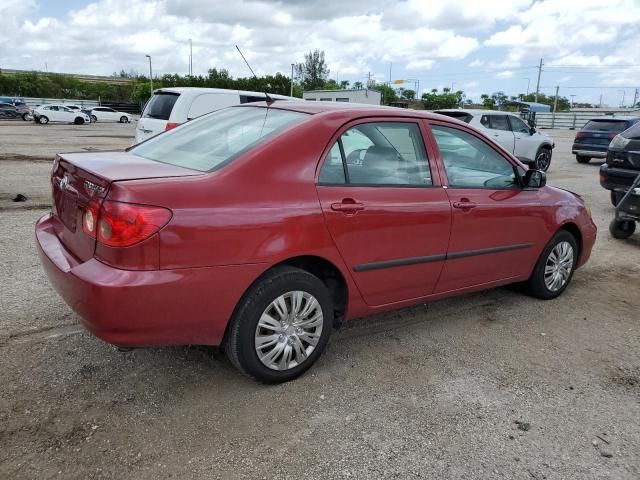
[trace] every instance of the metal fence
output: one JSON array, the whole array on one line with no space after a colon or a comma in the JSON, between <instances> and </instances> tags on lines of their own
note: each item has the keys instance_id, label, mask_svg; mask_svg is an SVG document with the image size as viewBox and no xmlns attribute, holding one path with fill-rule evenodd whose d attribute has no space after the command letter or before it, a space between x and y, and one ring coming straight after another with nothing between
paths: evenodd
<instances>
[{"instance_id":1,"label":"metal fence","mask_svg":"<svg viewBox=\"0 0 640 480\"><path fill-rule=\"evenodd\" d=\"M47 104L64 104L77 105L83 108L92 108L98 106L100 106L100 102L97 100L91 100L69 99L47 98L23 97L19 98L24 98L25 104L32 106L37 106Z\"/></svg>"},{"instance_id":2,"label":"metal fence","mask_svg":"<svg viewBox=\"0 0 640 480\"><path fill-rule=\"evenodd\" d=\"M581 112L568 112L554 113L540 112L536 114L536 127L544 129L550 129L554 128L559 129L581 129L591 118L599 116L603 116L607 115L603 113Z\"/></svg>"}]
</instances>

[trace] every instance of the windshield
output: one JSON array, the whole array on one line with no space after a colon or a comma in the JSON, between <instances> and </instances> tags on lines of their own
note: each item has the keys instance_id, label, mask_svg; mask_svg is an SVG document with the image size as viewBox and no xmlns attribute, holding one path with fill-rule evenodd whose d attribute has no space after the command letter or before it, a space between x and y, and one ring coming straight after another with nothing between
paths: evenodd
<instances>
[{"instance_id":1,"label":"windshield","mask_svg":"<svg viewBox=\"0 0 640 480\"><path fill-rule=\"evenodd\" d=\"M589 130L611 132L621 132L627 129L627 121L603 120L590 120L583 128L583 130Z\"/></svg>"},{"instance_id":2,"label":"windshield","mask_svg":"<svg viewBox=\"0 0 640 480\"><path fill-rule=\"evenodd\" d=\"M156 92L151 98L144 109L143 118L154 118L164 120L168 120L179 95L178 93L162 92Z\"/></svg>"},{"instance_id":3,"label":"windshield","mask_svg":"<svg viewBox=\"0 0 640 480\"><path fill-rule=\"evenodd\" d=\"M148 159L201 171L210 171L230 161L238 155L257 145L270 136L278 133L290 126L303 120L308 114L270 108L250 107L232 107L209 114L130 149L131 153Z\"/></svg>"}]
</instances>

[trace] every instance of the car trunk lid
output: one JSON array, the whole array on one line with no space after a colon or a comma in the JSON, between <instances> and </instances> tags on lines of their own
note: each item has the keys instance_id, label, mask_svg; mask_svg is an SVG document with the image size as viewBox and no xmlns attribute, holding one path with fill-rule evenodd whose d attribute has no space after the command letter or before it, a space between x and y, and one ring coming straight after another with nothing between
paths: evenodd
<instances>
[{"instance_id":1,"label":"car trunk lid","mask_svg":"<svg viewBox=\"0 0 640 480\"><path fill-rule=\"evenodd\" d=\"M98 153L82 153L62 154L56 158L51 176L52 196L52 212L60 221L60 226L56 234L67 250L81 261L86 261L93 256L95 249L95 239L85 233L82 228L83 214L90 204L100 204L107 195L112 182L131 180L202 175L203 173L181 167L148 160L126 152L100 152Z\"/></svg>"}]
</instances>

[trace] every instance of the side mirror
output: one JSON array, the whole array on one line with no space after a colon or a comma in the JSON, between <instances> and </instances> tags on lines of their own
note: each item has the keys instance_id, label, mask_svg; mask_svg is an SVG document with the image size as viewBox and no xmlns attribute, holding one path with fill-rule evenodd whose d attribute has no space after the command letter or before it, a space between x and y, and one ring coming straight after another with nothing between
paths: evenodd
<instances>
[{"instance_id":1,"label":"side mirror","mask_svg":"<svg viewBox=\"0 0 640 480\"><path fill-rule=\"evenodd\" d=\"M524 188L543 188L546 184L546 175L544 171L532 169L527 171L522 179Z\"/></svg>"},{"instance_id":2,"label":"side mirror","mask_svg":"<svg viewBox=\"0 0 640 480\"><path fill-rule=\"evenodd\" d=\"M530 135L534 135L536 132L536 128L532 126L529 129L529 133Z\"/></svg>"}]
</instances>

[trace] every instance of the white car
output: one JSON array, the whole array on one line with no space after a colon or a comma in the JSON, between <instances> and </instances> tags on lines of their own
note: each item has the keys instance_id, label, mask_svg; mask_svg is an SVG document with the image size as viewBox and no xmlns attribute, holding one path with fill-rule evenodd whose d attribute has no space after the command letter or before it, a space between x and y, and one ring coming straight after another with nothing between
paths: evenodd
<instances>
[{"instance_id":1,"label":"white car","mask_svg":"<svg viewBox=\"0 0 640 480\"><path fill-rule=\"evenodd\" d=\"M114 122L127 123L131 122L131 115L127 113L117 111L109 107L96 107L91 110L92 121L97 122Z\"/></svg>"},{"instance_id":2,"label":"white car","mask_svg":"<svg viewBox=\"0 0 640 480\"><path fill-rule=\"evenodd\" d=\"M153 95L147 103L137 125L135 139L136 144L197 117L227 107L245 103L265 101L265 93L248 91L207 88L185 87L155 89ZM301 99L275 94L269 94L270 98L277 101L284 100L299 100Z\"/></svg>"},{"instance_id":3,"label":"white car","mask_svg":"<svg viewBox=\"0 0 640 480\"><path fill-rule=\"evenodd\" d=\"M437 113L456 118L469 124L483 132L515 156L522 162L535 169L547 171L551 163L552 151L555 145L553 138L529 126L517 115L509 112L489 110L446 109L434 111Z\"/></svg>"},{"instance_id":4,"label":"white car","mask_svg":"<svg viewBox=\"0 0 640 480\"><path fill-rule=\"evenodd\" d=\"M73 123L77 125L88 124L91 122L90 117L86 114L80 111L76 111L61 104L50 104L37 107L33 112L33 116L36 123L47 124L50 122L56 122Z\"/></svg>"}]
</instances>

